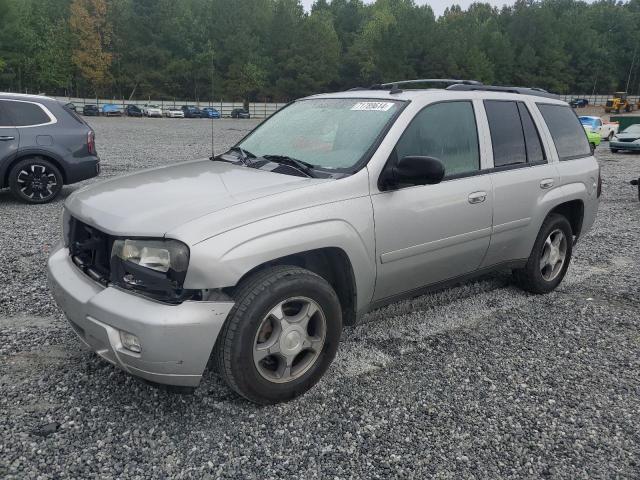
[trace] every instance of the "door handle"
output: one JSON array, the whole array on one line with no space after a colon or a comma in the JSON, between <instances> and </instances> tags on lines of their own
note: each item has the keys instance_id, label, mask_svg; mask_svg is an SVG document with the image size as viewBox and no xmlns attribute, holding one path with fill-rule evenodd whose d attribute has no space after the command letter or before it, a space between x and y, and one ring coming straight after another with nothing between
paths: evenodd
<instances>
[{"instance_id":1,"label":"door handle","mask_svg":"<svg viewBox=\"0 0 640 480\"><path fill-rule=\"evenodd\" d=\"M15 140L15 137L13 136L0 136L0 141L10 141Z\"/></svg>"},{"instance_id":2,"label":"door handle","mask_svg":"<svg viewBox=\"0 0 640 480\"><path fill-rule=\"evenodd\" d=\"M478 191L480 192L475 192L468 195L468 202L471 204L476 204L484 202L486 198L487 194L487 193L483 191Z\"/></svg>"},{"instance_id":3,"label":"door handle","mask_svg":"<svg viewBox=\"0 0 640 480\"><path fill-rule=\"evenodd\" d=\"M545 179L541 180L540 184L540 188L545 189L551 188L554 184L554 180L549 178L550 179Z\"/></svg>"}]
</instances>

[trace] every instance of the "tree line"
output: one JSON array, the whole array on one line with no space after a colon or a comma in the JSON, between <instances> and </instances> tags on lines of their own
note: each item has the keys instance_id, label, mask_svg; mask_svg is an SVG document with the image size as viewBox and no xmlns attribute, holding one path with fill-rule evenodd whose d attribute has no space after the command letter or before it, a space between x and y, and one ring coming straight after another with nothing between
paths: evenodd
<instances>
[{"instance_id":1,"label":"tree line","mask_svg":"<svg viewBox=\"0 0 640 480\"><path fill-rule=\"evenodd\" d=\"M307 13L298 0L0 0L0 90L90 97L219 100L285 101L312 93L338 90L399 79L452 77L480 80L487 83L541 87L559 93L604 93L626 89L635 94L640 88L640 1L599 0L593 3L571 0L518 0L514 5L499 9L483 3L475 3L466 10L454 5L437 19L429 5L416 5L413 0L379 0L366 4L361 0L317 0Z\"/></svg>"}]
</instances>

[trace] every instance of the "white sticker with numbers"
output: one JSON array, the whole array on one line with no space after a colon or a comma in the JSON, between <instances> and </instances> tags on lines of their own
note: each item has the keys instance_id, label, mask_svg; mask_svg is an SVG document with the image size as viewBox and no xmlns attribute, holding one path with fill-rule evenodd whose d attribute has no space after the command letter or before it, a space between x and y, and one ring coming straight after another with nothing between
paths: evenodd
<instances>
[{"instance_id":1,"label":"white sticker with numbers","mask_svg":"<svg viewBox=\"0 0 640 480\"><path fill-rule=\"evenodd\" d=\"M360 102L353 106L350 110L355 111L387 111L392 108L394 104L390 102Z\"/></svg>"}]
</instances>

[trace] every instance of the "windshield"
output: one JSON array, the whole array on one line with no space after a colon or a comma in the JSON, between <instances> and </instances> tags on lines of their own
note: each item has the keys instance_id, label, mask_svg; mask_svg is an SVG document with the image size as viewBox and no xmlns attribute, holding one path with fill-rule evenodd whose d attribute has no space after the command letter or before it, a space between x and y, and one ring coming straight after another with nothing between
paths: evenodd
<instances>
[{"instance_id":1,"label":"windshield","mask_svg":"<svg viewBox=\"0 0 640 480\"><path fill-rule=\"evenodd\" d=\"M580 117L580 123L581 121L582 125L586 125L591 126L595 124L595 119L594 119L587 117Z\"/></svg>"},{"instance_id":2,"label":"windshield","mask_svg":"<svg viewBox=\"0 0 640 480\"><path fill-rule=\"evenodd\" d=\"M148 108L152 108L156 109L161 108L157 105L148 105L147 109Z\"/></svg>"},{"instance_id":3,"label":"windshield","mask_svg":"<svg viewBox=\"0 0 640 480\"><path fill-rule=\"evenodd\" d=\"M358 99L311 99L298 101L283 109L262 124L244 140L239 144L241 148L259 157L266 155L278 155L290 157L306 162L316 167L327 169L348 169L356 165L363 157L384 128L399 110L402 104L398 101Z\"/></svg>"},{"instance_id":4,"label":"windshield","mask_svg":"<svg viewBox=\"0 0 640 480\"><path fill-rule=\"evenodd\" d=\"M640 124L633 124L635 125L631 125L622 131L624 132L622 133L639 134L640 134Z\"/></svg>"}]
</instances>

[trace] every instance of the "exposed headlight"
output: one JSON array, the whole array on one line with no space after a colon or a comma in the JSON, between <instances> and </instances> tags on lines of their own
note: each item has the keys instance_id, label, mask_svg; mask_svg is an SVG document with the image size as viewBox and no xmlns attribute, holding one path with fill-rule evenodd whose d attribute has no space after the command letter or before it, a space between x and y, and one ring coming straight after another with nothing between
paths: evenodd
<instances>
[{"instance_id":1,"label":"exposed headlight","mask_svg":"<svg viewBox=\"0 0 640 480\"><path fill-rule=\"evenodd\" d=\"M120 239L114 241L111 254L111 281L123 287L139 291L163 300L172 301L179 299L183 292L182 287L186 274L189 262L189 248L181 242L173 240Z\"/></svg>"},{"instance_id":2,"label":"exposed headlight","mask_svg":"<svg viewBox=\"0 0 640 480\"><path fill-rule=\"evenodd\" d=\"M176 272L185 272L188 266L189 254L188 247L182 243L174 240L116 240L113 245L112 252L112 257L116 256L123 260L128 261L147 268L161 272L168 272L170 269Z\"/></svg>"}]
</instances>

